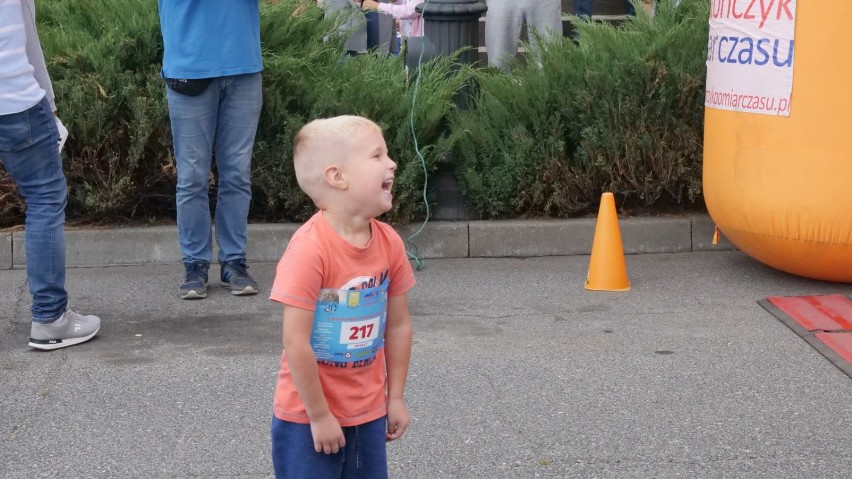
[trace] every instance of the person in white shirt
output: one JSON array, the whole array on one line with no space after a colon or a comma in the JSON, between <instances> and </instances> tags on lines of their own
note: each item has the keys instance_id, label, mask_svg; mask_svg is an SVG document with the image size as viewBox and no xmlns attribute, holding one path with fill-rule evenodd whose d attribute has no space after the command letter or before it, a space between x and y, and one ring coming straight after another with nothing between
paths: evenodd
<instances>
[{"instance_id":1,"label":"person in white shirt","mask_svg":"<svg viewBox=\"0 0 852 479\"><path fill-rule=\"evenodd\" d=\"M32 321L29 346L44 350L53 350L85 342L96 335L100 327L100 317L80 314L68 307L68 296L65 286L65 254L64 229L67 188L60 155L60 135L55 113L54 96L35 27L34 0L0 0L0 162L15 183L27 206L25 230L27 278L32 299Z\"/></svg>"}]
</instances>

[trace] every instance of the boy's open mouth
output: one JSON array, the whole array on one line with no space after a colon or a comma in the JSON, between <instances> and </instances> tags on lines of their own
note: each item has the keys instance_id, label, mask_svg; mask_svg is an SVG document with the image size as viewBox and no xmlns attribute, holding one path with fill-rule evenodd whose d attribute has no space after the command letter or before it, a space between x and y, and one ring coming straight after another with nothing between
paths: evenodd
<instances>
[{"instance_id":1,"label":"boy's open mouth","mask_svg":"<svg viewBox=\"0 0 852 479\"><path fill-rule=\"evenodd\" d=\"M387 192L390 192L392 188L394 180L393 178L390 178L385 180L382 184L382 189Z\"/></svg>"}]
</instances>

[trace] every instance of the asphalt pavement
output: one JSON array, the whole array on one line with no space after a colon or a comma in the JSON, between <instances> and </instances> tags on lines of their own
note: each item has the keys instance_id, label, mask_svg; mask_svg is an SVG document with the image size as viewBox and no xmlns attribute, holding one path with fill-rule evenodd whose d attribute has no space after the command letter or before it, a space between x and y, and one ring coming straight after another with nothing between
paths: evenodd
<instances>
[{"instance_id":1,"label":"asphalt pavement","mask_svg":"<svg viewBox=\"0 0 852 479\"><path fill-rule=\"evenodd\" d=\"M415 330L411 370L406 394L413 420L405 437L388 445L391 477L417 479L548 478L852 478L852 380L756 303L770 295L852 294L852 285L825 283L791 276L766 267L735 251L627 255L632 290L620 294L583 290L589 256L429 259L409 297ZM75 308L102 316L102 332L89 343L50 353L27 348L30 300L22 268L0 271L0 478L272 478L269 433L272 399L281 348L281 306L267 299L275 263L267 262L250 265L263 290L255 297L233 297L216 285L206 300L182 301L176 296L183 269L177 264L69 268L67 285Z\"/></svg>"}]
</instances>

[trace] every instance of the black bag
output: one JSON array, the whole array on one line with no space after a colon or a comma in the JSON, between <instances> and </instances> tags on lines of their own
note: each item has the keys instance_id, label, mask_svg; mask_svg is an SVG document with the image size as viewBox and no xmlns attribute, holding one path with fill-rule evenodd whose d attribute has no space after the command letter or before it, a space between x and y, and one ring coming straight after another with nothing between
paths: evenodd
<instances>
[{"instance_id":1,"label":"black bag","mask_svg":"<svg viewBox=\"0 0 852 479\"><path fill-rule=\"evenodd\" d=\"M213 80L212 78L202 79L186 79L164 78L166 84L169 88L178 93L189 96L196 96L202 94Z\"/></svg>"}]
</instances>

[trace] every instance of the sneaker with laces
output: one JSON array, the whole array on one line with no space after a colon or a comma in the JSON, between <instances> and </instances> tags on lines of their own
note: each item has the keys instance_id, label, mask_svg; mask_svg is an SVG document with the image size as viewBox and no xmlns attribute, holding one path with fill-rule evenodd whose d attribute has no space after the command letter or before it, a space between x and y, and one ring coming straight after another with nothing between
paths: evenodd
<instances>
[{"instance_id":1,"label":"sneaker with laces","mask_svg":"<svg viewBox=\"0 0 852 479\"><path fill-rule=\"evenodd\" d=\"M195 262L191 263L184 263L185 269L185 278L179 289L180 299L201 299L207 297L207 291L208 273L209 265L201 262Z\"/></svg>"},{"instance_id":2,"label":"sneaker with laces","mask_svg":"<svg viewBox=\"0 0 852 479\"><path fill-rule=\"evenodd\" d=\"M248 267L243 260L234 260L221 264L221 270L220 281L223 286L230 289L232 295L252 295L257 294L258 289L258 285L252 278L247 271Z\"/></svg>"},{"instance_id":3,"label":"sneaker with laces","mask_svg":"<svg viewBox=\"0 0 852 479\"><path fill-rule=\"evenodd\" d=\"M32 323L29 346L41 350L53 350L79 344L89 340L96 335L100 327L100 318L92 315L82 315L70 308L52 323Z\"/></svg>"}]
</instances>

